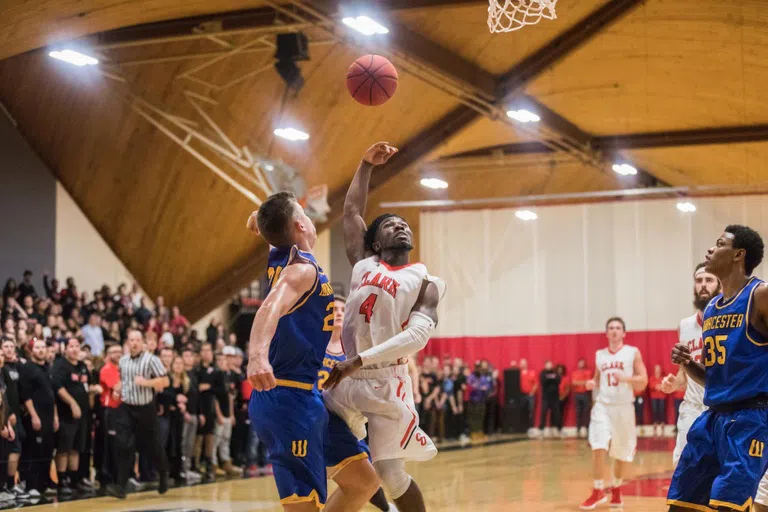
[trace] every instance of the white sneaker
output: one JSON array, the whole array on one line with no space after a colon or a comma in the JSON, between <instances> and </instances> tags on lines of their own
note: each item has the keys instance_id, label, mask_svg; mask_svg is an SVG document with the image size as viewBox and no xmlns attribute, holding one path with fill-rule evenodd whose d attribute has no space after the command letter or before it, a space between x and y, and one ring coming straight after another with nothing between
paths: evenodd
<instances>
[{"instance_id":1,"label":"white sneaker","mask_svg":"<svg viewBox=\"0 0 768 512\"><path fill-rule=\"evenodd\" d=\"M31 498L31 494L26 492L18 485L17 485L8 491L9 493L14 495L16 497L15 498L23 500Z\"/></svg>"},{"instance_id":2,"label":"white sneaker","mask_svg":"<svg viewBox=\"0 0 768 512\"><path fill-rule=\"evenodd\" d=\"M4 491L0 491L0 502L2 502L15 501L16 497L12 494L8 492Z\"/></svg>"},{"instance_id":3,"label":"white sneaker","mask_svg":"<svg viewBox=\"0 0 768 512\"><path fill-rule=\"evenodd\" d=\"M41 497L41 495L39 491L35 489L30 489L32 490L27 491L27 493L31 498L36 499L40 499Z\"/></svg>"},{"instance_id":4,"label":"white sneaker","mask_svg":"<svg viewBox=\"0 0 768 512\"><path fill-rule=\"evenodd\" d=\"M388 502L389 510L389 512L399 512L399 510L394 503Z\"/></svg>"}]
</instances>

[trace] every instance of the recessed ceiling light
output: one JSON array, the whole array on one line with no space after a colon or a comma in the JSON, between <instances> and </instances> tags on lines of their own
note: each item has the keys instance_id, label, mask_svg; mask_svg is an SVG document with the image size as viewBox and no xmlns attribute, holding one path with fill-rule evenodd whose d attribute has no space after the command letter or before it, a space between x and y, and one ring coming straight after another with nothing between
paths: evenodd
<instances>
[{"instance_id":1,"label":"recessed ceiling light","mask_svg":"<svg viewBox=\"0 0 768 512\"><path fill-rule=\"evenodd\" d=\"M446 189L448 186L447 182L436 178L424 178L419 182L422 186L433 189Z\"/></svg>"},{"instance_id":2,"label":"recessed ceiling light","mask_svg":"<svg viewBox=\"0 0 768 512\"><path fill-rule=\"evenodd\" d=\"M369 36L377 34L386 34L390 31L385 27L367 16L362 15L355 17L346 17L341 20L346 25L363 34Z\"/></svg>"},{"instance_id":3,"label":"recessed ceiling light","mask_svg":"<svg viewBox=\"0 0 768 512\"><path fill-rule=\"evenodd\" d=\"M624 163L619 164L613 164L612 168L614 172L624 176L635 175L638 173L637 169L631 165Z\"/></svg>"},{"instance_id":4,"label":"recessed ceiling light","mask_svg":"<svg viewBox=\"0 0 768 512\"><path fill-rule=\"evenodd\" d=\"M274 130L274 134L285 139L293 141L304 141L309 139L309 135L303 131L293 128L279 128Z\"/></svg>"},{"instance_id":5,"label":"recessed ceiling light","mask_svg":"<svg viewBox=\"0 0 768 512\"><path fill-rule=\"evenodd\" d=\"M522 123L535 122L539 122L541 118L534 113L524 109L517 110L511 110L507 111L507 116L517 121Z\"/></svg>"},{"instance_id":6,"label":"recessed ceiling light","mask_svg":"<svg viewBox=\"0 0 768 512\"><path fill-rule=\"evenodd\" d=\"M536 220L538 218L537 214L529 210L518 210L515 212L515 216L520 219L526 221Z\"/></svg>"},{"instance_id":7,"label":"recessed ceiling light","mask_svg":"<svg viewBox=\"0 0 768 512\"><path fill-rule=\"evenodd\" d=\"M686 201L682 202L678 202L676 206L679 211L686 213L691 213L696 211L696 209L695 205L690 202Z\"/></svg>"},{"instance_id":8,"label":"recessed ceiling light","mask_svg":"<svg viewBox=\"0 0 768 512\"><path fill-rule=\"evenodd\" d=\"M272 171L274 170L274 166L271 164L265 164L264 167L264 169L268 171Z\"/></svg>"},{"instance_id":9,"label":"recessed ceiling light","mask_svg":"<svg viewBox=\"0 0 768 512\"><path fill-rule=\"evenodd\" d=\"M72 50L67 49L62 51L53 51L49 52L49 56L51 57L80 67L88 65L96 65L100 62L94 58Z\"/></svg>"}]
</instances>

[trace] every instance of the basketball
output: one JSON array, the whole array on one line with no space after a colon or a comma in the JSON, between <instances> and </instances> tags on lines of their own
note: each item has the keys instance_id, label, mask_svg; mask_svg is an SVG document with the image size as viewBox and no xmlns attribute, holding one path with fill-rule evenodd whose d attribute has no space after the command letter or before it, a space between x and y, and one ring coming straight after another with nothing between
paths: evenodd
<instances>
[{"instance_id":1,"label":"basketball","mask_svg":"<svg viewBox=\"0 0 768 512\"><path fill-rule=\"evenodd\" d=\"M367 106L377 106L385 103L395 94L398 83L398 72L388 59L378 55L366 55L357 59L350 67L347 73L347 88L352 97L358 102Z\"/></svg>"}]
</instances>

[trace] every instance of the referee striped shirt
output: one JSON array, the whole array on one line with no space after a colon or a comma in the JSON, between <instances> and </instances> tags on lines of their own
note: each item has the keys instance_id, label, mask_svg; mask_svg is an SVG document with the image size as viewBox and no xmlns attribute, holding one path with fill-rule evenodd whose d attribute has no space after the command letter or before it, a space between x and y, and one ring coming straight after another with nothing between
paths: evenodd
<instances>
[{"instance_id":1,"label":"referee striped shirt","mask_svg":"<svg viewBox=\"0 0 768 512\"><path fill-rule=\"evenodd\" d=\"M130 354L125 355L119 360L119 365L121 380L121 397L123 402L129 405L137 406L150 404L154 401L155 391L152 387L139 386L135 384L135 378L140 375L146 379L153 379L159 377L166 376L167 373L162 363L158 357L146 351L142 351L138 356L132 358Z\"/></svg>"}]
</instances>

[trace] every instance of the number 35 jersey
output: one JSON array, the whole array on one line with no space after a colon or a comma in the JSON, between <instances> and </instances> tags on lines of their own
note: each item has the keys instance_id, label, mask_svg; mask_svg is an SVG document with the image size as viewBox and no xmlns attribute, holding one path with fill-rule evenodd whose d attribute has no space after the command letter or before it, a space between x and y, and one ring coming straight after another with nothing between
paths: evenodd
<instances>
[{"instance_id":1,"label":"number 35 jersey","mask_svg":"<svg viewBox=\"0 0 768 512\"><path fill-rule=\"evenodd\" d=\"M725 404L740 402L768 392L768 340L758 332L749 322L755 288L764 285L762 280L752 277L734 297L725 301L722 293L711 300L704 311L702 333L704 341L702 357L706 372L704 404L710 407Z\"/></svg>"},{"instance_id":2,"label":"number 35 jersey","mask_svg":"<svg viewBox=\"0 0 768 512\"><path fill-rule=\"evenodd\" d=\"M610 347L596 351L596 367L600 373L600 380L597 401L607 405L628 404L634 402L634 396L633 389L630 383L620 381L620 376L632 377L634 370L634 362L639 352L637 348L629 345L624 345L615 352L611 352Z\"/></svg>"},{"instance_id":3,"label":"number 35 jersey","mask_svg":"<svg viewBox=\"0 0 768 512\"><path fill-rule=\"evenodd\" d=\"M440 279L429 275L426 266L421 262L397 267L393 267L373 256L359 261L353 268L349 294L346 304L346 310L342 333L342 342L346 356L352 358L370 348L384 342L401 332L406 326L411 312L419 297L424 281L433 282L438 288L441 299L445 291L445 283ZM374 367L386 367L398 362L392 361Z\"/></svg>"}]
</instances>

